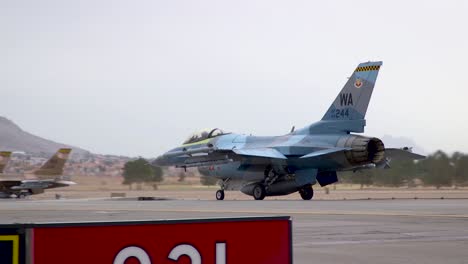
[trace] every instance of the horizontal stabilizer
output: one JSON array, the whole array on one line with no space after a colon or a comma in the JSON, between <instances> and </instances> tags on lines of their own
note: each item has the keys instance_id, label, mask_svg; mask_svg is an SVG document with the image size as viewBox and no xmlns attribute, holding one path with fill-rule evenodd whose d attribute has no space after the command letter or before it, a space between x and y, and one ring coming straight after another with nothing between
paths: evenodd
<instances>
[{"instance_id":1,"label":"horizontal stabilizer","mask_svg":"<svg viewBox=\"0 0 468 264\"><path fill-rule=\"evenodd\" d=\"M417 160L424 159L427 157L419 154L413 153L410 151L402 149L396 148L386 148L385 151L385 155L386 157L391 159L392 160Z\"/></svg>"},{"instance_id":2,"label":"horizontal stabilizer","mask_svg":"<svg viewBox=\"0 0 468 264\"><path fill-rule=\"evenodd\" d=\"M251 156L264 158L283 159L288 159L284 155L275 149L269 148L253 148L249 149L233 149L233 152L239 155L246 156Z\"/></svg>"},{"instance_id":3,"label":"horizontal stabilizer","mask_svg":"<svg viewBox=\"0 0 468 264\"><path fill-rule=\"evenodd\" d=\"M301 159L310 158L315 158L320 156L324 156L330 154L339 152L347 150L350 150L350 148L327 148L329 149L324 149L312 152L301 157L300 157Z\"/></svg>"},{"instance_id":4,"label":"horizontal stabilizer","mask_svg":"<svg viewBox=\"0 0 468 264\"><path fill-rule=\"evenodd\" d=\"M64 180L56 180L55 183L60 184L66 186L76 185L77 183L72 181Z\"/></svg>"}]
</instances>

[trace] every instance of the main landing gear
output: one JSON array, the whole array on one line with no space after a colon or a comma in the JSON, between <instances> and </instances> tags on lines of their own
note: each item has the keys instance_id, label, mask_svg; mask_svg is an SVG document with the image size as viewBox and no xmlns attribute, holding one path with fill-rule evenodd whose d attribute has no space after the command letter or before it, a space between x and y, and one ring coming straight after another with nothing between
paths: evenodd
<instances>
[{"instance_id":1,"label":"main landing gear","mask_svg":"<svg viewBox=\"0 0 468 264\"><path fill-rule=\"evenodd\" d=\"M266 195L266 191L264 186L261 184L256 184L253 189L253 196L255 200L262 200L264 199Z\"/></svg>"},{"instance_id":2,"label":"main landing gear","mask_svg":"<svg viewBox=\"0 0 468 264\"><path fill-rule=\"evenodd\" d=\"M216 193L216 199L219 200L224 200L225 194L224 195L224 190L220 189L222 190L218 190Z\"/></svg>"},{"instance_id":3,"label":"main landing gear","mask_svg":"<svg viewBox=\"0 0 468 264\"><path fill-rule=\"evenodd\" d=\"M306 185L299 189L300 196L301 195L302 200L311 200L313 198L314 192L312 186L313 185Z\"/></svg>"},{"instance_id":4,"label":"main landing gear","mask_svg":"<svg viewBox=\"0 0 468 264\"><path fill-rule=\"evenodd\" d=\"M17 199L24 199L28 197L28 196L32 194L29 192L21 192L16 194L15 194Z\"/></svg>"}]
</instances>

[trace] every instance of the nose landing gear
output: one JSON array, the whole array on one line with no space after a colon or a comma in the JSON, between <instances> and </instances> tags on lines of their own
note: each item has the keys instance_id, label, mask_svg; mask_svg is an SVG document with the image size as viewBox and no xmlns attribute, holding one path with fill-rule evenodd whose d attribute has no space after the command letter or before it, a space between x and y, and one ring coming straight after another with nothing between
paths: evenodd
<instances>
[{"instance_id":1,"label":"nose landing gear","mask_svg":"<svg viewBox=\"0 0 468 264\"><path fill-rule=\"evenodd\" d=\"M218 190L216 193L216 199L219 200L224 200L225 194L224 195L224 190Z\"/></svg>"}]
</instances>

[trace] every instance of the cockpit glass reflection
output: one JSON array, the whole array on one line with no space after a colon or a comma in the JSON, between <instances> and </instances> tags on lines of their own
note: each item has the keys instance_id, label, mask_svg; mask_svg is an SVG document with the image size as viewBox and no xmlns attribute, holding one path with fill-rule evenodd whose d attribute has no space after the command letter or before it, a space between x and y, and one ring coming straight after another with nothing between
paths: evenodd
<instances>
[{"instance_id":1,"label":"cockpit glass reflection","mask_svg":"<svg viewBox=\"0 0 468 264\"><path fill-rule=\"evenodd\" d=\"M184 144L188 144L198 142L207 139L212 138L225 134L221 129L216 128L214 129L205 129L194 133L187 138L183 143Z\"/></svg>"}]
</instances>

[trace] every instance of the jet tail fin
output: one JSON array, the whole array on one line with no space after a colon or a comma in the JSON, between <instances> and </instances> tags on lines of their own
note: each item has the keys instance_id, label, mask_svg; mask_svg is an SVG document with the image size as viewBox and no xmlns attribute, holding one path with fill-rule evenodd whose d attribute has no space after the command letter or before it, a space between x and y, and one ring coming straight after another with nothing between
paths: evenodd
<instances>
[{"instance_id":1,"label":"jet tail fin","mask_svg":"<svg viewBox=\"0 0 468 264\"><path fill-rule=\"evenodd\" d=\"M46 163L44 163L42 167L35 171L34 172L35 175L39 178L48 178L62 176L64 167L65 164L68 159L71 149L69 148L62 148L57 151Z\"/></svg>"},{"instance_id":2,"label":"jet tail fin","mask_svg":"<svg viewBox=\"0 0 468 264\"><path fill-rule=\"evenodd\" d=\"M365 117L370 100L380 67L381 67L382 62L368 62L359 64L328 110L323 117L322 120L358 120L365 119Z\"/></svg>"},{"instance_id":3,"label":"jet tail fin","mask_svg":"<svg viewBox=\"0 0 468 264\"><path fill-rule=\"evenodd\" d=\"M0 173L3 173L4 170L7 165L8 161L9 161L11 156L11 152L7 151L0 151Z\"/></svg>"},{"instance_id":4,"label":"jet tail fin","mask_svg":"<svg viewBox=\"0 0 468 264\"><path fill-rule=\"evenodd\" d=\"M362 133L366 124L365 117L370 100L382 62L372 62L360 63L346 83L321 120L297 132L299 134L341 133L346 133L353 132Z\"/></svg>"}]
</instances>

